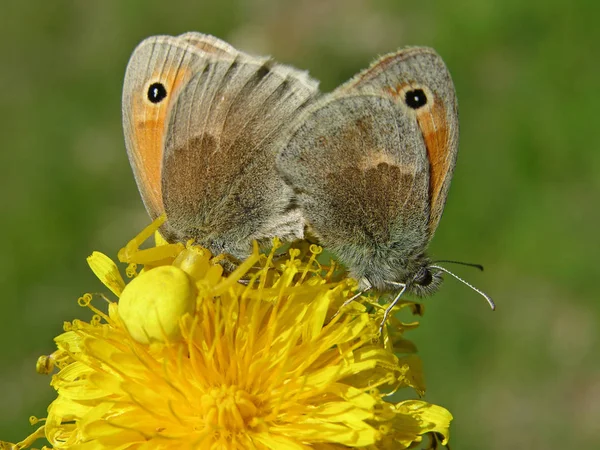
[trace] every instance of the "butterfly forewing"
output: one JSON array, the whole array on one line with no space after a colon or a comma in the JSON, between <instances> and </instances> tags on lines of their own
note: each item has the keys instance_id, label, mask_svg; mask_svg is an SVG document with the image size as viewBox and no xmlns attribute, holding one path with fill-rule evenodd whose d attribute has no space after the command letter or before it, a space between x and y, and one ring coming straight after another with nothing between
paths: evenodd
<instances>
[{"instance_id":1,"label":"butterfly forewing","mask_svg":"<svg viewBox=\"0 0 600 450\"><path fill-rule=\"evenodd\" d=\"M428 155L430 176L429 202L431 206L429 225L429 237L435 232L443 211L458 151L458 115L455 91L450 74L441 58L433 49L413 46L385 56L376 61L367 69L359 73L348 82L338 88L337 93L341 95L354 92L369 92L374 89L382 95L389 96L407 107L402 113L414 114L419 126ZM419 91L425 96L427 101L422 107L413 110L409 105L412 96L419 95Z\"/></svg>"},{"instance_id":2,"label":"butterfly forewing","mask_svg":"<svg viewBox=\"0 0 600 450\"><path fill-rule=\"evenodd\" d=\"M177 100L168 124L163 174L163 198L168 219L168 231L176 241L192 238L216 252L226 252L240 258L248 254L251 240L278 236L288 239L302 236L303 224L300 214L290 207L293 194L291 188L282 181L275 168L275 160L285 128L292 125L306 105L317 95L317 85L282 66L278 66L265 58L255 58L251 61L237 58L229 61L213 60L187 84Z\"/></svg>"},{"instance_id":3,"label":"butterfly forewing","mask_svg":"<svg viewBox=\"0 0 600 450\"><path fill-rule=\"evenodd\" d=\"M165 124L175 99L181 89L192 77L205 66L208 55L183 40L168 36L156 36L145 40L136 48L130 59L125 75L122 104L123 123L127 152L142 199L151 217L155 218L164 211L161 188L161 172L166 128Z\"/></svg>"}]
</instances>

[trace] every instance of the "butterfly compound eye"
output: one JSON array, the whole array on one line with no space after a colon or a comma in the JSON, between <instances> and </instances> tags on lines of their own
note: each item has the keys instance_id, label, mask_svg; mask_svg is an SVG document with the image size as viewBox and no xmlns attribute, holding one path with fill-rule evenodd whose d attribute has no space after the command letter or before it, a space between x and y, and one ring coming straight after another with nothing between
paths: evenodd
<instances>
[{"instance_id":1,"label":"butterfly compound eye","mask_svg":"<svg viewBox=\"0 0 600 450\"><path fill-rule=\"evenodd\" d=\"M432 274L430 270L426 268L424 268L414 277L414 282L422 286L427 286L431 284L433 280L433 278Z\"/></svg>"},{"instance_id":2,"label":"butterfly compound eye","mask_svg":"<svg viewBox=\"0 0 600 450\"><path fill-rule=\"evenodd\" d=\"M427 104L428 99L425 93L422 89L415 89L406 92L405 97L405 102L410 108L414 109L418 109Z\"/></svg>"},{"instance_id":3,"label":"butterfly compound eye","mask_svg":"<svg viewBox=\"0 0 600 450\"><path fill-rule=\"evenodd\" d=\"M148 100L152 103L156 104L161 102L167 96L167 92L165 86L161 83L158 82L151 84L148 90L147 94Z\"/></svg>"}]
</instances>

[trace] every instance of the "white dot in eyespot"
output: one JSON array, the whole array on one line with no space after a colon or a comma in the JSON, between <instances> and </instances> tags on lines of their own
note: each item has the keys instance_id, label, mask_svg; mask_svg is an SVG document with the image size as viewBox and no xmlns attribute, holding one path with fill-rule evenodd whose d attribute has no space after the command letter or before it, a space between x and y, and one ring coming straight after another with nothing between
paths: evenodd
<instances>
[{"instance_id":1,"label":"white dot in eyespot","mask_svg":"<svg viewBox=\"0 0 600 450\"><path fill-rule=\"evenodd\" d=\"M159 82L155 82L149 86L147 93L148 100L152 103L160 103L167 95L167 91L164 85Z\"/></svg>"}]
</instances>

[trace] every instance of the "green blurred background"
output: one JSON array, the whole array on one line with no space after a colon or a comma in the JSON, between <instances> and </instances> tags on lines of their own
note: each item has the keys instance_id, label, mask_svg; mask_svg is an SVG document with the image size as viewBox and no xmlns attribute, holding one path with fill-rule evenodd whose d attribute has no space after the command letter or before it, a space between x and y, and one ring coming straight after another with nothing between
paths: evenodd
<instances>
[{"instance_id":1,"label":"green blurred background","mask_svg":"<svg viewBox=\"0 0 600 450\"><path fill-rule=\"evenodd\" d=\"M461 116L460 155L443 220L431 247L432 256L484 263L485 273L455 266L456 271L494 297L499 307L493 314L480 296L449 278L437 296L425 301L426 311L420 329L409 335L419 345L428 384L427 400L447 407L454 415L451 443L454 449L550 449L600 448L600 378L598 280L600 197L600 26L600 3L591 1L458 0L445 2L381 0L241 1L74 1L54 0L4 3L0 17L1 83L0 159L2 204L0 275L2 292L0 319L0 439L15 441L29 433L28 415L43 416L54 394L48 378L35 374L36 357L53 351L52 337L61 331L63 321L87 315L75 302L80 293L104 289L88 269L84 258L96 249L112 255L148 222L127 161L121 129L121 86L127 59L138 42L147 36L196 30L215 35L248 52L274 55L279 61L310 70L327 92L365 66L378 55L408 44L435 46L451 70L458 94Z\"/></svg>"}]
</instances>

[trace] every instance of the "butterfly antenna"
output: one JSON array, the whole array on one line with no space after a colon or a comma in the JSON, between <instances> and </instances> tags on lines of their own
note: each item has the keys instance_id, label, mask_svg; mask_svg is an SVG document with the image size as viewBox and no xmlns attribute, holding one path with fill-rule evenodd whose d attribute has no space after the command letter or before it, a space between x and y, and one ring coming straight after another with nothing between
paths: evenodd
<instances>
[{"instance_id":1,"label":"butterfly antenna","mask_svg":"<svg viewBox=\"0 0 600 450\"><path fill-rule=\"evenodd\" d=\"M438 261L433 261L434 264L440 263L444 263L457 264L470 267L473 267L483 271L484 269L483 265L473 263L469 263L460 261L450 260L436 260Z\"/></svg>"},{"instance_id":2,"label":"butterfly antenna","mask_svg":"<svg viewBox=\"0 0 600 450\"><path fill-rule=\"evenodd\" d=\"M430 265L429 268L434 268L442 271L452 276L456 279L472 289L486 299L492 310L495 310L496 307L494 301L485 293L479 289L475 287L463 279L447 269L443 267L436 265Z\"/></svg>"},{"instance_id":3,"label":"butterfly antenna","mask_svg":"<svg viewBox=\"0 0 600 450\"><path fill-rule=\"evenodd\" d=\"M385 310L383 318L380 325L379 331L380 335L382 335L385 324L392 310L399 301L401 297L407 289L407 285L403 283L392 283L401 287L400 292L396 296L389 306Z\"/></svg>"}]
</instances>

